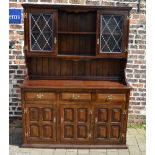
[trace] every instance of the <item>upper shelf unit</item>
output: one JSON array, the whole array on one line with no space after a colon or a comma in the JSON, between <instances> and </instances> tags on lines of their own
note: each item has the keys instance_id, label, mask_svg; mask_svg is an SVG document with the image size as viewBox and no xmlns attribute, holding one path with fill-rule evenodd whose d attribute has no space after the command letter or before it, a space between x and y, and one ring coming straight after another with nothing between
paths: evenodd
<instances>
[{"instance_id":1,"label":"upper shelf unit","mask_svg":"<svg viewBox=\"0 0 155 155\"><path fill-rule=\"evenodd\" d=\"M37 5L40 7L33 7L33 9L28 8L26 4L22 6L24 6L26 16L24 21L25 23L25 52L26 56L59 57L63 58L72 57L79 57L106 58L127 58L128 36L128 27L129 23L128 18L130 8L126 7L122 8L115 7L108 9L108 7L78 6L72 6L72 9L65 9L70 6L63 6L58 7L55 5L51 5L51 7L44 5Z\"/></svg>"}]
</instances>

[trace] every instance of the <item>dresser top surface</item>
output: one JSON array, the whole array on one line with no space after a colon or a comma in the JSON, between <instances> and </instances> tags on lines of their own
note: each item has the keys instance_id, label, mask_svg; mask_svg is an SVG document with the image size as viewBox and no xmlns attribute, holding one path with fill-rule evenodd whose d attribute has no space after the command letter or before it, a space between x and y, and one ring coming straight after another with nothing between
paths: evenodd
<instances>
[{"instance_id":1,"label":"dresser top surface","mask_svg":"<svg viewBox=\"0 0 155 155\"><path fill-rule=\"evenodd\" d=\"M84 89L115 89L113 88L120 89L130 89L130 87L124 84L119 82L105 81L92 81L88 80L90 81L74 80L25 80L21 86L23 88L64 88L62 89L68 88L75 89L73 88Z\"/></svg>"}]
</instances>

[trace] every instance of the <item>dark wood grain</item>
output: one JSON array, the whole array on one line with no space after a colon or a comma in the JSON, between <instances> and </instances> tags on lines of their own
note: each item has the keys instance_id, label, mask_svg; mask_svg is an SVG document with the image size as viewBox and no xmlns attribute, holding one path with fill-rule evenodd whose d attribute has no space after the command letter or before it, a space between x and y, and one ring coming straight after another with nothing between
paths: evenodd
<instances>
[{"instance_id":1,"label":"dark wood grain","mask_svg":"<svg viewBox=\"0 0 155 155\"><path fill-rule=\"evenodd\" d=\"M123 82L124 80L123 75L124 77L124 69L126 62L125 60L112 60L114 59L108 60L110 59L105 60L99 59L89 60L71 60L73 59L68 60L53 58L45 58L39 57L35 58L31 57L29 65L32 66L30 71L29 78L34 77L34 76L39 79L54 79L52 78L59 79L66 79L71 78L69 79L74 79L75 77L79 79L85 79L89 80L94 79L108 79L109 76L109 80L116 79Z\"/></svg>"},{"instance_id":2,"label":"dark wood grain","mask_svg":"<svg viewBox=\"0 0 155 155\"><path fill-rule=\"evenodd\" d=\"M27 69L28 69L28 78L26 78L21 86L21 95L23 118L23 147L50 148L93 148L97 149L110 148L127 148L126 143L127 122L128 118L129 98L131 88L127 83L125 75L125 71L128 55L126 50L128 46L129 21L127 18L131 9L130 7L119 7L103 6L71 5L23 4L24 12L28 14L24 19L24 51ZM52 49L49 51L32 51L30 43L31 34L29 16L31 13L38 14L46 13L53 15L53 24L49 26L53 27L52 36ZM123 34L121 45L122 53L101 53L100 45L101 29L101 15L121 15L123 18L122 30ZM40 23L44 25L44 19ZM112 35L118 35L116 32Z\"/></svg>"}]
</instances>

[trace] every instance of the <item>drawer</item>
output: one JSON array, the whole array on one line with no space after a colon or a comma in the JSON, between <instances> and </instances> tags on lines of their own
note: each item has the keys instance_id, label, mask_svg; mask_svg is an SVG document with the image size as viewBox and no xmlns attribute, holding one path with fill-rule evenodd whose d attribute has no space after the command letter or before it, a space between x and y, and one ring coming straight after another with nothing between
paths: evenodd
<instances>
[{"instance_id":1,"label":"drawer","mask_svg":"<svg viewBox=\"0 0 155 155\"><path fill-rule=\"evenodd\" d=\"M96 100L100 101L109 102L125 102L126 100L126 95L124 94L104 94L98 93L100 94L96 94Z\"/></svg>"},{"instance_id":2,"label":"drawer","mask_svg":"<svg viewBox=\"0 0 155 155\"><path fill-rule=\"evenodd\" d=\"M55 100L56 98L55 93L54 93L48 92L50 93L46 92L48 93L44 92L43 93L41 92L26 92L25 95L25 100Z\"/></svg>"},{"instance_id":3,"label":"drawer","mask_svg":"<svg viewBox=\"0 0 155 155\"><path fill-rule=\"evenodd\" d=\"M61 93L60 98L62 100L68 100L83 101L91 101L91 93Z\"/></svg>"}]
</instances>

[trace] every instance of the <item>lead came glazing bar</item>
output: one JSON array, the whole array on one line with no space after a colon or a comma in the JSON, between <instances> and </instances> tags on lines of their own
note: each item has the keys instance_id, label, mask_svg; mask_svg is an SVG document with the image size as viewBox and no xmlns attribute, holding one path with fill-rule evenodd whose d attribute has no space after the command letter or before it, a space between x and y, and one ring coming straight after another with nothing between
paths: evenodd
<instances>
[{"instance_id":1,"label":"lead came glazing bar","mask_svg":"<svg viewBox=\"0 0 155 155\"><path fill-rule=\"evenodd\" d=\"M43 14L30 14L30 40L31 50L34 51L39 51L43 52L46 51L51 51L53 46L52 42L53 38L53 16L54 15L45 13Z\"/></svg>"},{"instance_id":2,"label":"lead came glazing bar","mask_svg":"<svg viewBox=\"0 0 155 155\"><path fill-rule=\"evenodd\" d=\"M122 30L123 22L123 16L111 15L102 15L101 18L101 31L100 29L101 33L100 42L101 42L100 47L100 51L101 53L108 52L106 53L118 52L122 52L122 38L123 34Z\"/></svg>"}]
</instances>

